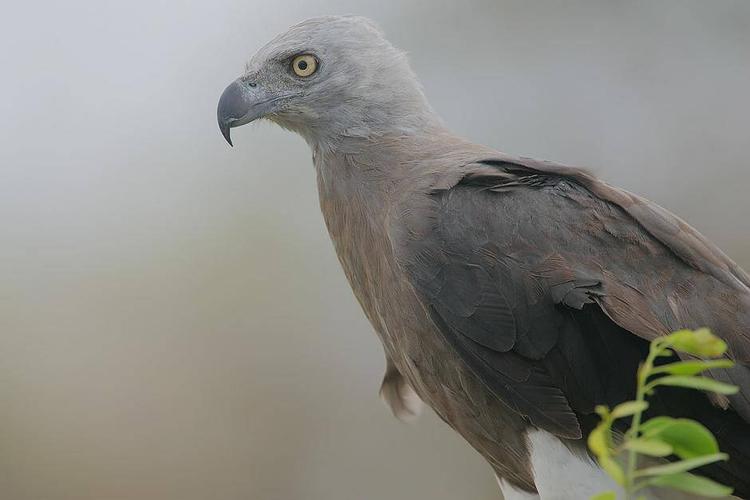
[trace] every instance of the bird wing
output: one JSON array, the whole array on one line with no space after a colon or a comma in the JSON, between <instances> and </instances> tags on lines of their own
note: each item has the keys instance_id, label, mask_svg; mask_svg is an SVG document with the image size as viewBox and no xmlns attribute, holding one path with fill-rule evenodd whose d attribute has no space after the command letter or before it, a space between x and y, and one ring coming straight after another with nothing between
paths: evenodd
<instances>
[{"instance_id":1,"label":"bird wing","mask_svg":"<svg viewBox=\"0 0 750 500\"><path fill-rule=\"evenodd\" d=\"M746 422L750 422L750 280L745 272L686 223L654 204L604 183L580 170L549 163L501 156L468 165L450 182L440 181L422 204L403 209L390 231L397 260L444 338L495 395L537 426L565 438L580 438L584 433L584 421L597 403L614 404L633 398L635 369L647 353L647 341L680 328L709 327L729 344L729 354L740 366L711 375L741 385L741 392L730 403ZM670 408L684 415L689 408Z\"/></svg>"}]
</instances>

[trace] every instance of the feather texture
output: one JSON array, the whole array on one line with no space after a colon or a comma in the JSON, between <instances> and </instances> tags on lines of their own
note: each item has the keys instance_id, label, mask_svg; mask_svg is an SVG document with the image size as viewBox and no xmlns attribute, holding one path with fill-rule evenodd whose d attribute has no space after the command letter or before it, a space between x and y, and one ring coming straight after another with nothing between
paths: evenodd
<instances>
[{"instance_id":1,"label":"feather texture","mask_svg":"<svg viewBox=\"0 0 750 500\"><path fill-rule=\"evenodd\" d=\"M458 183L432 191L435 226L430 236L422 236L418 247L431 246L434 260L409 259L409 241L402 240L401 264L430 310L438 329L470 368L501 399L536 426L566 439L582 438L596 403L613 405L632 397L636 368L646 353L648 339L684 327L708 326L726 340L738 367L712 375L721 380L745 380L749 373L747 357L750 299L744 273L698 234L665 211L608 186L595 189L608 195L606 200L591 191L599 182L583 172L555 167L545 172L519 164L489 160L467 168ZM682 397L682 390L661 390L658 408L671 415L691 415L711 425L725 448L734 448L733 463L708 468L708 473L728 480L746 495L750 486L741 470L750 463L750 448L737 447L736 434L748 432L747 405L750 386L742 383L739 395L730 397L731 410L716 409L707 397ZM635 212L617 203L627 199L642 206ZM699 248L687 251L686 240L700 243Z\"/></svg>"}]
</instances>

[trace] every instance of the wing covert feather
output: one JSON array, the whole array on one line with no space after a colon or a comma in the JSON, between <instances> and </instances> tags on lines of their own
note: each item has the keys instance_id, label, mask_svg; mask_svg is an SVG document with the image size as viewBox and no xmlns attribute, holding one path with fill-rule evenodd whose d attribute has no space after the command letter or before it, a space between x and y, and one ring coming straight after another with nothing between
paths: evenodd
<instances>
[{"instance_id":1,"label":"wing covert feather","mask_svg":"<svg viewBox=\"0 0 750 500\"><path fill-rule=\"evenodd\" d=\"M413 217L399 221L407 226L393 235L397 258L445 338L498 398L538 426L565 437L581 436L580 417L591 412L596 403L612 404L630 398L632 373L644 354L645 341L680 328L710 327L730 344L731 356L742 364L750 363L750 345L747 328L750 323L750 302L747 274L688 225L655 205L605 184L579 170L556 166L520 165L497 161L469 166L458 183L441 185ZM731 405L750 422L750 387L744 386ZM716 374L717 378L750 379L750 369L741 365L731 374ZM608 381L596 376L608 372Z\"/></svg>"}]
</instances>

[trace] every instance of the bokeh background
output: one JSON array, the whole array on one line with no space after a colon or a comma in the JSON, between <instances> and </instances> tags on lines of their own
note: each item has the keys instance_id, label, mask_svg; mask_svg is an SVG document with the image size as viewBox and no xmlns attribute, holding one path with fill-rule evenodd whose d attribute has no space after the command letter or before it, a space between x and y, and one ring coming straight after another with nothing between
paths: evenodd
<instances>
[{"instance_id":1,"label":"bokeh background","mask_svg":"<svg viewBox=\"0 0 750 500\"><path fill-rule=\"evenodd\" d=\"M0 17L0 492L2 500L257 500L499 499L490 470L473 451L430 413L412 427L395 421L376 396L384 364L381 349L344 280L319 214L309 150L300 138L265 123L234 130L235 149L226 146L214 123L217 98L256 49L289 25L316 14L355 13L374 17L395 44L408 51L435 108L458 133L509 152L587 166L609 181L640 193L681 214L745 267L750 267L750 159L750 3L745 0L529 1L363 0L220 0L197 2L72 0L64 2L7 2Z\"/></svg>"}]
</instances>

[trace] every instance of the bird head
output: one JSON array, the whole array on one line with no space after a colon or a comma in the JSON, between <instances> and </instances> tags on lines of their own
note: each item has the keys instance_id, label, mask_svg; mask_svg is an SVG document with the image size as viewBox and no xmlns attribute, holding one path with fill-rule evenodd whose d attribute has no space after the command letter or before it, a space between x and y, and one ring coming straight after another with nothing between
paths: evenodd
<instances>
[{"instance_id":1,"label":"bird head","mask_svg":"<svg viewBox=\"0 0 750 500\"><path fill-rule=\"evenodd\" d=\"M231 144L230 129L262 118L266 118L301 135L311 144L331 146L344 137L370 137L391 132L404 133L437 121L404 54L391 45L372 21L357 16L334 16L309 19L292 27L261 48L249 61L243 74L225 89L219 101L217 115L219 127L225 139Z\"/></svg>"}]
</instances>

